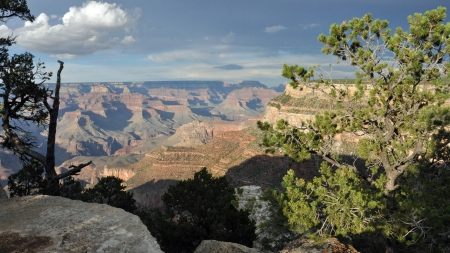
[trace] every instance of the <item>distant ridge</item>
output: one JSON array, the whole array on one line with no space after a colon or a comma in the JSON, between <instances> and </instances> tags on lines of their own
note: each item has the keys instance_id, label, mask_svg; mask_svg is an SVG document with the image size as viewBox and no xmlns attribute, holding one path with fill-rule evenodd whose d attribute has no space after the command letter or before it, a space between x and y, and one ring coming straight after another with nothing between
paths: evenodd
<instances>
[{"instance_id":1,"label":"distant ridge","mask_svg":"<svg viewBox=\"0 0 450 253\"><path fill-rule=\"evenodd\" d=\"M253 80L245 80L240 83L234 84L228 83L221 81L204 81L191 80L187 81L153 81L131 82L85 82L73 83L75 82L67 83L63 83L62 86L81 85L81 86L90 85L97 85L104 84L115 85L138 86L142 86L148 88L170 88L174 89L209 88L269 88L264 84L260 83L259 81ZM47 87L52 87L56 84L52 83L46 83Z\"/></svg>"}]
</instances>

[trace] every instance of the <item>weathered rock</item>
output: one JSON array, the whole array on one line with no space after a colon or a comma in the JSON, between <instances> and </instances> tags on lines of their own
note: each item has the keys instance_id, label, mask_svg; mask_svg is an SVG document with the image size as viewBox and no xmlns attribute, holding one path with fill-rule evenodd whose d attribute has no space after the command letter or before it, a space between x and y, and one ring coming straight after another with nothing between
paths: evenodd
<instances>
[{"instance_id":1,"label":"weathered rock","mask_svg":"<svg viewBox=\"0 0 450 253\"><path fill-rule=\"evenodd\" d=\"M201 242L201 243L196 249L193 253L260 253L260 251L238 244L229 242L224 242L212 240L205 240Z\"/></svg>"},{"instance_id":2,"label":"weathered rock","mask_svg":"<svg viewBox=\"0 0 450 253\"><path fill-rule=\"evenodd\" d=\"M263 193L260 186L243 186L236 188L236 194L238 201L239 209L244 209L249 211L250 213L249 217L256 222L256 228L255 232L258 238L253 243L253 247L264 252L277 252L291 241L299 237L300 235L291 231L286 226L280 225L280 221L272 221L277 218L272 214L277 211L275 206L266 200L262 199Z\"/></svg>"},{"instance_id":3,"label":"weathered rock","mask_svg":"<svg viewBox=\"0 0 450 253\"><path fill-rule=\"evenodd\" d=\"M0 200L0 252L45 252L149 252L162 253L156 241L137 216L131 214L117 208L102 204L85 203L60 197L44 196L29 196L25 197Z\"/></svg>"},{"instance_id":4,"label":"weathered rock","mask_svg":"<svg viewBox=\"0 0 450 253\"><path fill-rule=\"evenodd\" d=\"M321 245L314 244L310 240L303 238L294 241L288 244L284 249L279 252L282 253L321 253L325 252L330 253L359 253L353 246L344 244L340 242L335 238L331 238L326 241Z\"/></svg>"},{"instance_id":5,"label":"weathered rock","mask_svg":"<svg viewBox=\"0 0 450 253\"><path fill-rule=\"evenodd\" d=\"M236 188L236 193L238 200L239 209L244 209L251 210L250 218L256 222L257 230L257 235L260 231L259 225L272 215L269 209L270 202L266 201L260 199L263 194L260 186L250 185L252 186L244 186Z\"/></svg>"},{"instance_id":6,"label":"weathered rock","mask_svg":"<svg viewBox=\"0 0 450 253\"><path fill-rule=\"evenodd\" d=\"M0 199L7 199L8 197L7 193L6 192L1 186L0 184Z\"/></svg>"}]
</instances>

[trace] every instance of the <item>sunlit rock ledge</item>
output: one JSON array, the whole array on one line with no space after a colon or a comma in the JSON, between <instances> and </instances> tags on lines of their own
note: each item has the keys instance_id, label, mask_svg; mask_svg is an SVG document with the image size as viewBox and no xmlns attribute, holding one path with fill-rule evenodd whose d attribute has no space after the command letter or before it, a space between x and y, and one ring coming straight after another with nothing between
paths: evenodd
<instances>
[{"instance_id":1,"label":"sunlit rock ledge","mask_svg":"<svg viewBox=\"0 0 450 253\"><path fill-rule=\"evenodd\" d=\"M18 198L0 199L0 248L16 247L7 252L24 252L29 249L33 252L139 252L162 253L156 241L138 217L120 209L103 204L86 203L59 197L37 195Z\"/></svg>"}]
</instances>

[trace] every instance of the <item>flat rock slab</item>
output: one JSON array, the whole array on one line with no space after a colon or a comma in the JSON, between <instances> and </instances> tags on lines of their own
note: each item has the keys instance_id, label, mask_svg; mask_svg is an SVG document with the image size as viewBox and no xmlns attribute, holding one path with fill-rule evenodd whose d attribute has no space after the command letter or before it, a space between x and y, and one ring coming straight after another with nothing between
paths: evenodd
<instances>
[{"instance_id":1,"label":"flat rock slab","mask_svg":"<svg viewBox=\"0 0 450 253\"><path fill-rule=\"evenodd\" d=\"M0 252L120 252L141 252L162 253L158 244L137 216L116 208L102 204L85 203L60 197L46 196L40 195L6 199L0 200Z\"/></svg>"},{"instance_id":2,"label":"flat rock slab","mask_svg":"<svg viewBox=\"0 0 450 253\"><path fill-rule=\"evenodd\" d=\"M228 242L224 242L213 240L205 240L201 242L201 243L196 249L193 253L259 253L261 252L255 249L246 247L246 246L234 243Z\"/></svg>"},{"instance_id":3,"label":"flat rock slab","mask_svg":"<svg viewBox=\"0 0 450 253\"><path fill-rule=\"evenodd\" d=\"M325 253L323 252L330 253L359 253L353 246L344 244L340 242L335 238L331 238L326 240L323 244L319 245L314 243L308 239L300 238L296 240L289 243L284 249L279 252L282 253Z\"/></svg>"}]
</instances>

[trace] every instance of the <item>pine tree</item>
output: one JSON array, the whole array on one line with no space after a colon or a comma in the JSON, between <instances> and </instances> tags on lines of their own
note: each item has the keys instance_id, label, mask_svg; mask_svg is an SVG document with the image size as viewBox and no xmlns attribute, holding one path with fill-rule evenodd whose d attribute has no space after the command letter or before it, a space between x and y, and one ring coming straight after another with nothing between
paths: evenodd
<instances>
[{"instance_id":1,"label":"pine tree","mask_svg":"<svg viewBox=\"0 0 450 253\"><path fill-rule=\"evenodd\" d=\"M288 155L299 161L318 155L324 161L320 170L321 176L308 183L295 177L292 171L284 178L285 195L284 211L292 228L318 235L337 235L357 237L366 234L366 238L376 236L384 238L387 245L393 250L396 246L419 251L430 248L442 250L450 230L448 214L450 207L445 200L438 204L437 199L444 198L444 189L435 189L439 185L443 187L448 180L448 146L450 138L447 131L450 119L449 108L445 103L449 96L449 76L450 64L447 60L450 52L450 23L445 24L446 8L440 7L422 14L417 13L408 17L409 31L398 28L392 33L386 20L373 19L371 13L344 23L331 25L329 36L322 34L317 38L324 46L322 53L335 55L340 63L346 63L355 68L356 83L348 84L338 83L319 67L283 66L282 75L291 81L290 85L297 89L309 89L319 93L333 104L333 108L315 116L315 120L307 121L300 127L293 127L281 119L275 126L260 122L259 127L269 133L262 142L271 149L280 148ZM353 153L344 154L335 149L338 137L345 135L358 140ZM433 195L434 200L423 195Z\"/></svg>"}]
</instances>

